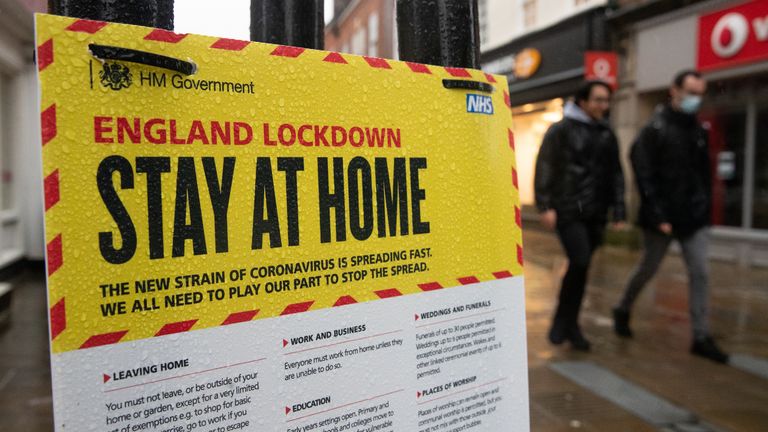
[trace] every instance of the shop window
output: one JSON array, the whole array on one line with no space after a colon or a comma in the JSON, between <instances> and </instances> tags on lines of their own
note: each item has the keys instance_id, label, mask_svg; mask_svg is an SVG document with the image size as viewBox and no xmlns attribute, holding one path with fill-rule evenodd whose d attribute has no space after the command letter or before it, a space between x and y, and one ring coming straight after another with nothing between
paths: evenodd
<instances>
[{"instance_id":1,"label":"shop window","mask_svg":"<svg viewBox=\"0 0 768 432\"><path fill-rule=\"evenodd\" d=\"M392 38L391 52L387 54L394 60L399 60L399 43L398 38L397 25L396 14L392 13L391 16L391 20L390 24L388 28Z\"/></svg>"},{"instance_id":2,"label":"shop window","mask_svg":"<svg viewBox=\"0 0 768 432\"><path fill-rule=\"evenodd\" d=\"M355 32L352 38L351 43L351 53L358 55L367 55L366 38L366 29L363 27L359 27Z\"/></svg>"},{"instance_id":3,"label":"shop window","mask_svg":"<svg viewBox=\"0 0 768 432\"><path fill-rule=\"evenodd\" d=\"M757 125L756 137L755 160L754 186L753 203L753 227L760 229L768 229L768 105L763 105L758 109L756 125Z\"/></svg>"},{"instance_id":4,"label":"shop window","mask_svg":"<svg viewBox=\"0 0 768 432\"><path fill-rule=\"evenodd\" d=\"M558 98L553 100L528 104L513 107L513 129L515 141L520 200L521 204L526 207L535 205L534 188L535 162L545 133L552 124L562 119L563 100Z\"/></svg>"},{"instance_id":5,"label":"shop window","mask_svg":"<svg viewBox=\"0 0 768 432\"><path fill-rule=\"evenodd\" d=\"M479 30L480 42L482 46L488 43L488 7L487 0L478 0L478 12Z\"/></svg>"},{"instance_id":6,"label":"shop window","mask_svg":"<svg viewBox=\"0 0 768 432\"><path fill-rule=\"evenodd\" d=\"M712 169L712 221L713 225L741 227L743 219L743 188L744 182L746 111L742 109L727 110L723 109L718 109L713 113L703 117L710 130L710 137L709 152Z\"/></svg>"},{"instance_id":7,"label":"shop window","mask_svg":"<svg viewBox=\"0 0 768 432\"><path fill-rule=\"evenodd\" d=\"M534 27L536 23L537 13L537 7L536 0L523 0L523 6L524 28L530 28Z\"/></svg>"},{"instance_id":8,"label":"shop window","mask_svg":"<svg viewBox=\"0 0 768 432\"><path fill-rule=\"evenodd\" d=\"M378 14L374 12L369 16L368 23L368 56L375 57L379 56L378 55L379 24Z\"/></svg>"},{"instance_id":9,"label":"shop window","mask_svg":"<svg viewBox=\"0 0 768 432\"><path fill-rule=\"evenodd\" d=\"M8 110L7 105L10 102L4 94L6 90L8 80L6 76L0 74L0 211L11 209L13 205L11 193L12 169L10 163L10 147L6 141L4 133L5 129Z\"/></svg>"}]
</instances>

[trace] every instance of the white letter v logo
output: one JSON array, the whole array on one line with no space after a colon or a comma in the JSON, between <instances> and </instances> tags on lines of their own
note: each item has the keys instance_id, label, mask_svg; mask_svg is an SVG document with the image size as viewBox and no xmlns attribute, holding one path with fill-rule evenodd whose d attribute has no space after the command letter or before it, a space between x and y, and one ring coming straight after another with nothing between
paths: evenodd
<instances>
[{"instance_id":1,"label":"white letter v logo","mask_svg":"<svg viewBox=\"0 0 768 432\"><path fill-rule=\"evenodd\" d=\"M756 37L758 41L768 41L768 15L761 18L760 17L753 19L753 27Z\"/></svg>"}]
</instances>

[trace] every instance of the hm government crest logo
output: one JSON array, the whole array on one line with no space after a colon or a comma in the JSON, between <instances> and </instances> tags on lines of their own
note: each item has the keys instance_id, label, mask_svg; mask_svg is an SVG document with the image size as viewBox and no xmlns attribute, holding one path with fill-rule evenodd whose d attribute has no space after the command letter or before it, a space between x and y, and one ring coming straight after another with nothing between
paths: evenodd
<instances>
[{"instance_id":1,"label":"hm government crest logo","mask_svg":"<svg viewBox=\"0 0 768 432\"><path fill-rule=\"evenodd\" d=\"M105 62L102 69L99 73L100 81L103 86L108 87L114 90L118 91L124 88L128 88L132 83L132 75L129 68L127 66L116 63L111 63Z\"/></svg>"}]
</instances>

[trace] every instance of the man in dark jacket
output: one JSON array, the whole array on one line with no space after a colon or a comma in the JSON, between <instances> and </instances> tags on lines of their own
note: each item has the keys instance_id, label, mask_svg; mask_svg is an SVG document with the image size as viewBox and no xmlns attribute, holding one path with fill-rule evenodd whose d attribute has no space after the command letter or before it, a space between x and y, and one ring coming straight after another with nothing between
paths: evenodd
<instances>
[{"instance_id":1,"label":"man in dark jacket","mask_svg":"<svg viewBox=\"0 0 768 432\"><path fill-rule=\"evenodd\" d=\"M567 340L577 350L589 350L590 345L580 330L578 317L585 289L587 274L592 254L601 243L609 209L612 209L613 220L618 223L624 220L624 180L620 162L617 140L604 118L610 106L611 87L601 81L591 81L584 84L575 96L575 101L565 105L563 120L551 126L545 135L536 163L535 184L536 203L544 226L556 230L569 260L568 269L562 281L558 305L548 337L551 343L558 345Z\"/></svg>"},{"instance_id":2,"label":"man in dark jacket","mask_svg":"<svg viewBox=\"0 0 768 432\"><path fill-rule=\"evenodd\" d=\"M680 243L689 276L689 305L693 335L692 353L725 364L729 356L720 350L709 335L707 322L708 296L707 266L708 226L710 219L711 187L707 134L696 118L707 84L698 72L689 70L677 74L670 89L670 102L659 110L641 131L631 149L631 158L641 199L639 222L644 231L644 255L630 279L623 298L614 310L614 330L622 337L632 337L629 325L630 309L637 295L656 272L673 238Z\"/></svg>"}]
</instances>

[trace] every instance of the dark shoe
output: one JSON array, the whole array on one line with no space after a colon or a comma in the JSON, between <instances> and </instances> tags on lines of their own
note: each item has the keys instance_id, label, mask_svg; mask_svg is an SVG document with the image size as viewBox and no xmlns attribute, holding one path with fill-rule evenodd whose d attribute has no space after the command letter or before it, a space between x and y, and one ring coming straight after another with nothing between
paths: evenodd
<instances>
[{"instance_id":1,"label":"dark shoe","mask_svg":"<svg viewBox=\"0 0 768 432\"><path fill-rule=\"evenodd\" d=\"M551 343L555 345L561 345L565 340L566 330L561 320L555 319L550 330L548 334L548 338Z\"/></svg>"},{"instance_id":2,"label":"dark shoe","mask_svg":"<svg viewBox=\"0 0 768 432\"><path fill-rule=\"evenodd\" d=\"M579 351L590 351L591 345L589 341L585 338L578 327L573 327L568 333L566 339L570 342L573 349Z\"/></svg>"},{"instance_id":3,"label":"dark shoe","mask_svg":"<svg viewBox=\"0 0 768 432\"><path fill-rule=\"evenodd\" d=\"M614 308L613 311L614 327L614 331L618 336L626 338L632 338L633 334L629 326L629 322L630 316L629 312L618 308Z\"/></svg>"},{"instance_id":4,"label":"dark shoe","mask_svg":"<svg viewBox=\"0 0 768 432\"><path fill-rule=\"evenodd\" d=\"M691 347L691 353L711 360L723 364L727 364L729 360L729 355L722 351L715 343L711 337L705 337L694 341Z\"/></svg>"}]
</instances>

